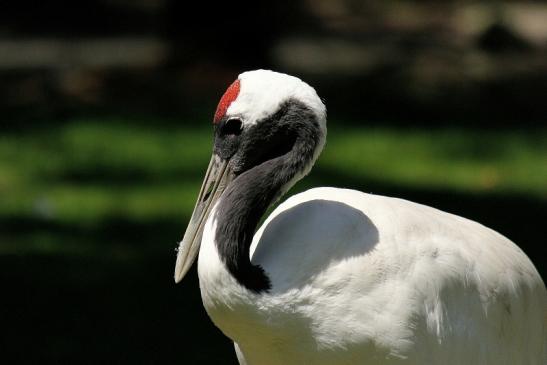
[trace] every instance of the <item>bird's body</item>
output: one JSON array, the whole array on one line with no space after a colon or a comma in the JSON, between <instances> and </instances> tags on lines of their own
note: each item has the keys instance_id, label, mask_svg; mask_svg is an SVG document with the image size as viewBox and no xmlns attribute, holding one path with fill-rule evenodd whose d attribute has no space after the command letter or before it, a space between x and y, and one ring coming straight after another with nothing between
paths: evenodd
<instances>
[{"instance_id":1,"label":"bird's body","mask_svg":"<svg viewBox=\"0 0 547 365\"><path fill-rule=\"evenodd\" d=\"M248 291L229 275L216 250L214 219L210 219L205 228L198 264L200 283L204 305L213 321L225 334L236 342L248 365L333 364L539 364L545 364L545 322L540 321L547 305L544 286L536 270L523 252L505 237L475 222L422 205L399 199L367 194L352 190L319 187L291 197L272 213L255 235L251 251L252 263L263 267L271 280L272 287L269 293L259 294Z\"/></svg>"},{"instance_id":2,"label":"bird's body","mask_svg":"<svg viewBox=\"0 0 547 365\"><path fill-rule=\"evenodd\" d=\"M242 74L228 89L222 98L214 118L215 136L212 158L193 214L178 253L174 279L180 282L199 252L198 272L203 303L213 322L234 342L240 363L247 365L451 364L510 365L547 365L547 293L542 279L528 257L510 240L476 222L409 201L335 188L318 188L293 196L279 206L257 230L260 219L268 207L309 171L322 149L326 136L326 110L314 89L296 77L260 70Z\"/></svg>"}]
</instances>

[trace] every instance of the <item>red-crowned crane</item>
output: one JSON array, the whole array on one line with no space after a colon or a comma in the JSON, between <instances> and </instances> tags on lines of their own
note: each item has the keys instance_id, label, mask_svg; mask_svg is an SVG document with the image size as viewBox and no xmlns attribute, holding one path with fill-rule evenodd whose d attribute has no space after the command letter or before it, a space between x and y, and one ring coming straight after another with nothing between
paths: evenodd
<instances>
[{"instance_id":1,"label":"red-crowned crane","mask_svg":"<svg viewBox=\"0 0 547 365\"><path fill-rule=\"evenodd\" d=\"M528 257L511 241L494 231L473 221L405 200L328 187L316 188L291 197L276 208L257 231L257 225L268 207L309 171L323 148L326 137L326 108L313 88L296 77L264 70L241 73L222 97L214 117L213 153L192 217L178 251L175 275L176 283L182 279L199 253L198 270L203 304L212 321L233 341L240 364L255 365L422 364L547 365L547 295L544 283Z\"/></svg>"}]
</instances>

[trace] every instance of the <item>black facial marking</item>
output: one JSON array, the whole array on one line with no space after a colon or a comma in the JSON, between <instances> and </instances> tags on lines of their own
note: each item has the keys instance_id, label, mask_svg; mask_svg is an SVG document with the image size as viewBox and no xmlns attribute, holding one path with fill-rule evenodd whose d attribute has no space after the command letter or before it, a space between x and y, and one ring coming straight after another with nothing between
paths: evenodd
<instances>
[{"instance_id":1,"label":"black facial marking","mask_svg":"<svg viewBox=\"0 0 547 365\"><path fill-rule=\"evenodd\" d=\"M238 136L241 134L242 130L242 122L240 119L236 118L231 118L226 121L226 122L222 124L222 127L220 131L220 134L225 137L230 136Z\"/></svg>"},{"instance_id":2,"label":"black facial marking","mask_svg":"<svg viewBox=\"0 0 547 365\"><path fill-rule=\"evenodd\" d=\"M221 156L231 156L230 165L237 176L223 193L216 211L217 227L216 236L219 253L231 274L246 288L257 293L269 290L271 286L270 281L263 269L251 263L249 257L250 245L260 219L270 204L279 197L282 188L308 165L322 137L322 133L315 115L306 105L294 100L287 100L274 115L265 120L259 121L232 140L221 133L216 134L214 151Z\"/></svg>"},{"instance_id":3,"label":"black facial marking","mask_svg":"<svg viewBox=\"0 0 547 365\"><path fill-rule=\"evenodd\" d=\"M215 127L215 136L214 153L223 159L230 159L238 150L242 131L241 130L242 125L240 120L236 119L222 119Z\"/></svg>"}]
</instances>

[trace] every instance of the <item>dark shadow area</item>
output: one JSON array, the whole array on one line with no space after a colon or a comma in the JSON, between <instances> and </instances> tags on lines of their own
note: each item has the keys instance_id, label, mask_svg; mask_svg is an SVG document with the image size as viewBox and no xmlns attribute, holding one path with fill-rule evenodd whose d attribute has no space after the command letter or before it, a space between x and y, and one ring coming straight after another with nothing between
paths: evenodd
<instances>
[{"instance_id":1,"label":"dark shadow area","mask_svg":"<svg viewBox=\"0 0 547 365\"><path fill-rule=\"evenodd\" d=\"M272 280L272 294L277 294L305 286L319 273L326 268L344 260L364 255L373 249L378 242L379 236L378 229L370 219L361 211L347 204L337 201L317 199L299 204L282 212L269 222L261 237L256 250L253 255L253 264L257 264L264 268Z\"/></svg>"},{"instance_id":2,"label":"dark shadow area","mask_svg":"<svg viewBox=\"0 0 547 365\"><path fill-rule=\"evenodd\" d=\"M19 247L20 254L0 254L0 284L3 289L3 299L0 308L0 322L6 332L0 341L3 351L2 358L13 363L28 364L39 363L139 363L236 364L233 346L211 323L202 307L197 277L193 269L182 284L176 286L173 280L176 241L184 228L184 222L166 221L130 222L123 219L113 219L93 227L81 227L28 218L15 218L0 221L0 239L3 243L14 242L19 245L31 242L40 242L44 236L54 238L54 245L88 247L93 251L61 254L25 254L24 248Z\"/></svg>"},{"instance_id":3,"label":"dark shadow area","mask_svg":"<svg viewBox=\"0 0 547 365\"><path fill-rule=\"evenodd\" d=\"M388 125L400 127L418 126L435 128L441 126L464 126L482 129L493 128L532 128L545 125L546 105L527 96L547 94L547 74L541 70L536 73L501 76L494 80L478 80L471 83L462 82L458 85L439 85L431 94L422 95L414 90L415 82L406 75L405 65L398 66L385 66L368 75L355 75L350 77L338 76L330 78L311 79L321 93L330 111L335 110L337 118L344 118L354 125Z\"/></svg>"},{"instance_id":4,"label":"dark shadow area","mask_svg":"<svg viewBox=\"0 0 547 365\"><path fill-rule=\"evenodd\" d=\"M194 269L181 285L175 285L172 277L174 255L150 255L145 259L128 261L112 260L107 257L91 258L30 255L19 256L3 254L0 258L0 280L4 293L0 311L1 322L5 332L1 341L3 359L10 359L10 363L28 364L39 363L69 363L94 364L106 362L110 363L165 364L237 364L232 344L213 326L202 307L196 273Z\"/></svg>"}]
</instances>

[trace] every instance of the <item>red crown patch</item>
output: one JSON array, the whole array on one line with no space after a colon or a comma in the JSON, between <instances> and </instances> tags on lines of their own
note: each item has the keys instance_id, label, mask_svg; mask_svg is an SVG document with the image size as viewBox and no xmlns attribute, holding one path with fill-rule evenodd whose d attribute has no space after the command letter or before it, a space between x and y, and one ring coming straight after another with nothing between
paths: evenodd
<instances>
[{"instance_id":1,"label":"red crown patch","mask_svg":"<svg viewBox=\"0 0 547 365\"><path fill-rule=\"evenodd\" d=\"M233 101L235 101L238 96L240 89L240 82L238 78L230 85L220 100L218 105L214 116L213 123L216 124L224 117L226 113L228 108Z\"/></svg>"}]
</instances>

